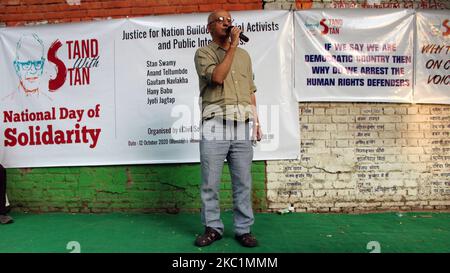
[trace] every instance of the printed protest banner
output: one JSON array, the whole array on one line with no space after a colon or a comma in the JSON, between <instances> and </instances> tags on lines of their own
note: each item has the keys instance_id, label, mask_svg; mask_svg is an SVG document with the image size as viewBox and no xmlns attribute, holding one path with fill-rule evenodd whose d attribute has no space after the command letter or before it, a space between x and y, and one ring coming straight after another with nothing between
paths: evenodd
<instances>
[{"instance_id":1,"label":"printed protest banner","mask_svg":"<svg viewBox=\"0 0 450 273\"><path fill-rule=\"evenodd\" d=\"M413 34L414 10L335 10L315 9L295 12L295 93L298 101L356 101L379 102L412 102L413 75Z\"/></svg>"},{"instance_id":2,"label":"printed protest banner","mask_svg":"<svg viewBox=\"0 0 450 273\"><path fill-rule=\"evenodd\" d=\"M206 45L211 39L206 27L208 14L189 14L102 21L98 22L7 28L0 29L0 74L1 148L3 163L6 167L28 167L165 163L199 162L198 148L200 119L198 78L194 66L194 54L197 48ZM298 106L292 94L292 75L290 61L292 57L292 14L286 11L232 12L236 24L242 28L251 41L240 45L248 51L253 61L259 115L265 137L255 149L255 160L297 158L299 151Z\"/></svg>"},{"instance_id":3,"label":"printed protest banner","mask_svg":"<svg viewBox=\"0 0 450 273\"><path fill-rule=\"evenodd\" d=\"M416 54L415 77L414 102L419 103L429 103L446 104L450 103L450 10L421 10L416 13L417 39Z\"/></svg>"}]
</instances>

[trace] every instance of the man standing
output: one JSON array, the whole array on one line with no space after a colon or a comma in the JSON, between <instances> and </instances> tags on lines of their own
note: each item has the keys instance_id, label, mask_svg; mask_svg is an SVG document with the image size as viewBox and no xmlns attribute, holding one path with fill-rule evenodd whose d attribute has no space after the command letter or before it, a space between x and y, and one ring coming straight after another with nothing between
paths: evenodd
<instances>
[{"instance_id":1,"label":"man standing","mask_svg":"<svg viewBox=\"0 0 450 273\"><path fill-rule=\"evenodd\" d=\"M251 233L250 228L254 221L251 198L251 166L253 155L252 141L261 141L262 134L257 116L255 95L256 87L253 81L253 75L250 55L243 49L238 47L241 29L232 26L232 20L229 12L222 10L209 14L207 27L213 40L209 45L197 50L195 56L195 64L199 80L202 117L202 138L200 142L200 153L202 180L201 191L202 206L201 215L202 223L205 227L205 232L194 241L197 246L206 246L222 238L224 227L220 217L219 192L220 180L225 158L228 162L232 180L233 200L233 214L235 238L244 246L253 247L257 245L257 240Z\"/></svg>"},{"instance_id":2,"label":"man standing","mask_svg":"<svg viewBox=\"0 0 450 273\"><path fill-rule=\"evenodd\" d=\"M7 214L9 210L9 204L6 193L6 181L7 177L6 170L1 163L4 159L5 155L3 149L5 148L2 146L0 146L0 224L8 224L13 222L13 221L12 217L8 216Z\"/></svg>"},{"instance_id":3,"label":"man standing","mask_svg":"<svg viewBox=\"0 0 450 273\"><path fill-rule=\"evenodd\" d=\"M0 163L0 224L8 224L13 222L13 218L7 215L8 210L6 206L7 201L6 192L6 170Z\"/></svg>"}]
</instances>

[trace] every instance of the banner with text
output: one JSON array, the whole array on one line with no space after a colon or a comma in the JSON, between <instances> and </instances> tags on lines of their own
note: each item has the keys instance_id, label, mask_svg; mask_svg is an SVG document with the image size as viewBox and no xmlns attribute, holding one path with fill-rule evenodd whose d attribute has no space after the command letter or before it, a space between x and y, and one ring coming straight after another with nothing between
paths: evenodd
<instances>
[{"instance_id":1,"label":"banner with text","mask_svg":"<svg viewBox=\"0 0 450 273\"><path fill-rule=\"evenodd\" d=\"M414 10L325 10L315 9L295 12L294 24L295 28L295 84L294 91L298 101L337 101L412 102L413 72L413 34Z\"/></svg>"},{"instance_id":2,"label":"banner with text","mask_svg":"<svg viewBox=\"0 0 450 273\"><path fill-rule=\"evenodd\" d=\"M166 163L199 162L198 144L200 124L198 79L194 64L194 54L197 48L206 45L211 39L206 27L207 14L187 14L104 21L100 22L0 29L0 64L1 134L2 164L8 167L23 167ZM298 106L291 92L292 28L292 13L285 11L232 12L236 24L242 28L251 41L246 44L240 44L252 57L257 93L258 111L265 138L255 147L255 160L285 159L296 158L299 152Z\"/></svg>"},{"instance_id":3,"label":"banner with text","mask_svg":"<svg viewBox=\"0 0 450 273\"><path fill-rule=\"evenodd\" d=\"M415 76L414 103L427 103L450 104L450 22L450 10L421 10L416 13L417 36L416 57Z\"/></svg>"},{"instance_id":4,"label":"banner with text","mask_svg":"<svg viewBox=\"0 0 450 273\"><path fill-rule=\"evenodd\" d=\"M106 164L117 161L118 156L114 154L114 148L117 142L114 136L115 121L114 116L114 80L114 33L126 21L122 20L112 20L89 23L64 24L29 27L0 28L0 108L1 112L0 135L2 164L7 167L28 167Z\"/></svg>"}]
</instances>

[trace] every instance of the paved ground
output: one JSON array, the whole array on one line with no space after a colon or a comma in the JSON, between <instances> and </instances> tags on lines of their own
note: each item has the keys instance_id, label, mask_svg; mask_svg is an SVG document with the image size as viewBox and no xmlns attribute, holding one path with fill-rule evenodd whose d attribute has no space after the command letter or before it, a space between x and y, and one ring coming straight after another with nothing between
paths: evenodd
<instances>
[{"instance_id":1,"label":"paved ground","mask_svg":"<svg viewBox=\"0 0 450 273\"><path fill-rule=\"evenodd\" d=\"M234 239L232 228L232 212L224 212L223 217L226 229L223 239L208 247L200 248L194 246L193 242L196 235L203 231L198 214L181 213L176 215L168 214L70 214L56 213L40 214L12 213L16 223L8 225L0 225L0 252L25 253L67 253L79 246L79 250L83 253L149 252L154 253L317 253L368 253L373 251L402 253L423 252L431 253L440 252L450 253L450 213L390 213L354 215L346 214L318 214L294 213L282 215L271 213L257 213L253 232L259 240L261 246L251 249L243 248Z\"/></svg>"}]
</instances>

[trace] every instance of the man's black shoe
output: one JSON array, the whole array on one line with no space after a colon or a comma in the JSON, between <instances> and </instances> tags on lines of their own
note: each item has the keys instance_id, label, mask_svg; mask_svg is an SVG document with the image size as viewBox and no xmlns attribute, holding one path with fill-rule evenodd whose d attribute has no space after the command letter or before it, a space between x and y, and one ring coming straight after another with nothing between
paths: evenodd
<instances>
[{"instance_id":1,"label":"man's black shoe","mask_svg":"<svg viewBox=\"0 0 450 273\"><path fill-rule=\"evenodd\" d=\"M215 241L220 240L222 237L219 232L214 229L210 227L206 227L205 230L204 234L197 237L197 238L195 241L195 245L200 247L207 246L211 244Z\"/></svg>"},{"instance_id":2,"label":"man's black shoe","mask_svg":"<svg viewBox=\"0 0 450 273\"><path fill-rule=\"evenodd\" d=\"M11 217L7 215L0 215L0 224L9 224L14 222L12 217Z\"/></svg>"},{"instance_id":3,"label":"man's black shoe","mask_svg":"<svg viewBox=\"0 0 450 273\"><path fill-rule=\"evenodd\" d=\"M235 235L236 240L243 246L246 247L255 247L259 244L258 243L255 237L250 233L246 233L242 235Z\"/></svg>"}]
</instances>

